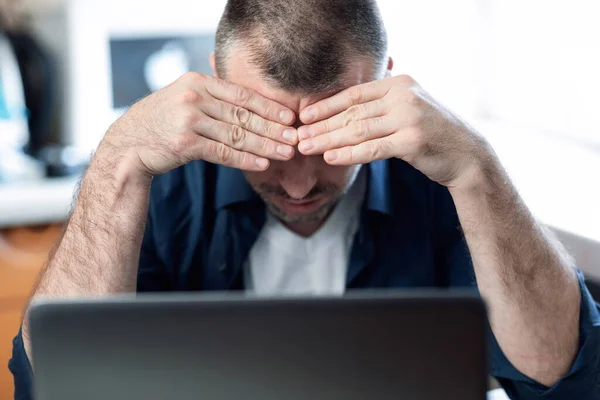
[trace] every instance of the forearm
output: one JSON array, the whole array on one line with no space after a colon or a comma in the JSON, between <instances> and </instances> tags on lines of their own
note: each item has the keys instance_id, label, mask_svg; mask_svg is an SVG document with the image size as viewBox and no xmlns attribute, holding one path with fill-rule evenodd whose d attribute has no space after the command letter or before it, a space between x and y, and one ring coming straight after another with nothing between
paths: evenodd
<instances>
[{"instance_id":1,"label":"forearm","mask_svg":"<svg viewBox=\"0 0 600 400\"><path fill-rule=\"evenodd\" d=\"M547 229L538 224L524 204L499 163L493 156L469 177L470 183L450 188L473 261L478 287L489 306L491 326L498 343L511 363L524 374L547 386L551 386L567 372L577 352L578 345L580 294L572 260L558 241L554 239Z\"/></svg>"},{"instance_id":2,"label":"forearm","mask_svg":"<svg viewBox=\"0 0 600 400\"><path fill-rule=\"evenodd\" d=\"M105 141L98 150L82 182L75 207L60 241L40 276L38 284L33 293L32 298L60 298L72 296L92 296L113 293L135 291L138 260L148 206L149 191L151 177L136 173L134 153L121 153L120 149ZM23 322L23 332L26 350L29 346L27 326L27 317Z\"/></svg>"}]
</instances>

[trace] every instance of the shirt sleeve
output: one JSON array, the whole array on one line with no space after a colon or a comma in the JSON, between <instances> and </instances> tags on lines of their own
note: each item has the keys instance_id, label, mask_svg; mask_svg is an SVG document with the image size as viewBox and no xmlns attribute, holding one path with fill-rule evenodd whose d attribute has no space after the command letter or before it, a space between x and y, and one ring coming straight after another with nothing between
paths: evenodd
<instances>
[{"instance_id":1,"label":"shirt sleeve","mask_svg":"<svg viewBox=\"0 0 600 400\"><path fill-rule=\"evenodd\" d=\"M31 381L32 379L31 365L25 352L21 331L20 331L13 341L13 346L12 357L9 362L8 367L14 378L14 400L32 400L33 398Z\"/></svg>"},{"instance_id":2,"label":"shirt sleeve","mask_svg":"<svg viewBox=\"0 0 600 400\"><path fill-rule=\"evenodd\" d=\"M589 400L600 400L600 313L599 306L592 298L584 282L583 275L578 271L578 276L581 293L581 300L579 342L579 350L569 372L558 382L550 388L540 384L520 373L503 354L496 340L492 336L491 351L492 373L504 388L511 399L526 400L561 400L566 399Z\"/></svg>"}]
</instances>

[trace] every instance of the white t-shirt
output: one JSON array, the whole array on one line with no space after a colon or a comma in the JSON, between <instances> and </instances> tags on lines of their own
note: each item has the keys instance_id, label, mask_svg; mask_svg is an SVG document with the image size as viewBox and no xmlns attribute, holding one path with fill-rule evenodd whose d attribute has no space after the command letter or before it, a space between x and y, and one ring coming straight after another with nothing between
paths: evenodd
<instances>
[{"instance_id":1,"label":"white t-shirt","mask_svg":"<svg viewBox=\"0 0 600 400\"><path fill-rule=\"evenodd\" d=\"M245 276L247 291L260 295L311 294L344 294L347 268L353 240L359 226L360 212L366 188L366 177L364 171L360 171L348 190L342 197L329 217L322 227L310 237L302 237L287 228L275 217L268 212L266 222L250 252L245 267Z\"/></svg>"}]
</instances>

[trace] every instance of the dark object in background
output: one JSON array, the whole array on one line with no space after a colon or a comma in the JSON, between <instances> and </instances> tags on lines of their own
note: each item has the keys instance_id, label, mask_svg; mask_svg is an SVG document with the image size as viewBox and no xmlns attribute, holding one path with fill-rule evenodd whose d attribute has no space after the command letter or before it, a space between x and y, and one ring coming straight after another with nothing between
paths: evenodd
<instances>
[{"instance_id":1,"label":"dark object in background","mask_svg":"<svg viewBox=\"0 0 600 400\"><path fill-rule=\"evenodd\" d=\"M55 145L49 142L54 128L55 104L56 100L55 71L50 57L33 36L25 32L5 32L14 52L19 66L22 79L26 106L28 110L29 142L25 149L26 153L42 162L44 166L46 176L55 177L77 175L82 172L88 161L88 156L83 156L71 147Z\"/></svg>"},{"instance_id":2,"label":"dark object in background","mask_svg":"<svg viewBox=\"0 0 600 400\"><path fill-rule=\"evenodd\" d=\"M65 146L49 145L42 148L38 155L38 159L44 163L46 171L46 176L51 177L58 177L65 176L80 175L83 173L89 162L90 156L82 152L71 146Z\"/></svg>"},{"instance_id":3,"label":"dark object in background","mask_svg":"<svg viewBox=\"0 0 600 400\"><path fill-rule=\"evenodd\" d=\"M28 121L30 136L29 143L25 150L30 155L37 157L41 149L48 144L49 136L52 130L53 120L53 107L55 100L54 72L50 58L47 53L39 44L35 38L26 32L5 32L7 37L14 51L19 67L22 78L26 104L28 111Z\"/></svg>"},{"instance_id":4,"label":"dark object in background","mask_svg":"<svg viewBox=\"0 0 600 400\"><path fill-rule=\"evenodd\" d=\"M214 35L185 36L175 36L148 38L144 37L136 38L110 38L110 51L113 103L113 108L118 109L125 108L163 86L167 85L184 73L190 71L200 72L208 75L212 74L209 62L209 56L214 47Z\"/></svg>"},{"instance_id":5,"label":"dark object in background","mask_svg":"<svg viewBox=\"0 0 600 400\"><path fill-rule=\"evenodd\" d=\"M23 151L28 145L30 138L28 120L29 114L26 103L24 86L20 66L12 44L2 25L0 25L0 183L37 179L43 176L41 165Z\"/></svg>"}]
</instances>

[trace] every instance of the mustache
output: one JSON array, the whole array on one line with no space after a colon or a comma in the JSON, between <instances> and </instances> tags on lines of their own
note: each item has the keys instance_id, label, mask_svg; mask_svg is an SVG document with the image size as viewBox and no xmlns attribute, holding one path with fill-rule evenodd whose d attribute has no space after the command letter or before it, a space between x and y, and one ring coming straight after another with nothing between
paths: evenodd
<instances>
[{"instance_id":1,"label":"mustache","mask_svg":"<svg viewBox=\"0 0 600 400\"><path fill-rule=\"evenodd\" d=\"M325 183L319 184L312 188L310 192L306 196L301 199L296 199L292 197L279 185L271 185L267 183L263 183L258 186L258 193L263 195L267 195L276 196L282 198L286 200L311 200L325 194L338 194L340 191L339 187L332 183Z\"/></svg>"}]
</instances>

